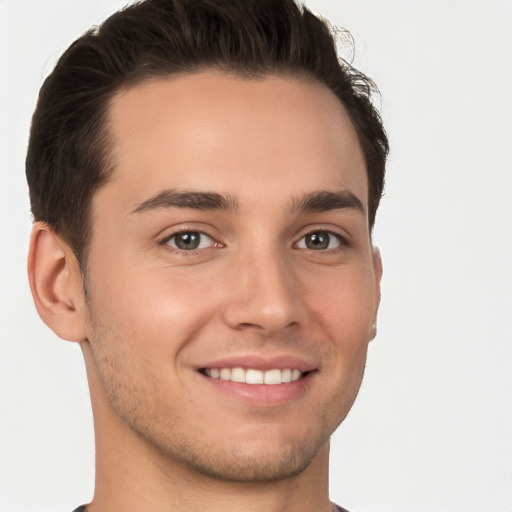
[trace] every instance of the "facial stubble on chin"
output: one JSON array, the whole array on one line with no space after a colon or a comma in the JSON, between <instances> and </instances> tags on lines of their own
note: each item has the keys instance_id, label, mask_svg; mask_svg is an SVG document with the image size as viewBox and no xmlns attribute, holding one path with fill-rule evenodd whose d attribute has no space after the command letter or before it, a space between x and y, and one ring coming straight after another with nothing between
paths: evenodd
<instances>
[{"instance_id":1,"label":"facial stubble on chin","mask_svg":"<svg viewBox=\"0 0 512 512\"><path fill-rule=\"evenodd\" d=\"M272 448L269 454L263 447L254 454L247 454L242 447L233 446L229 452L215 447L204 446L199 449L193 445L194 440L186 440L180 446L180 463L184 463L193 470L207 477L222 481L242 484L272 482L284 480L299 475L311 464L322 446L329 441L329 436L318 437L317 433L308 433L304 439L299 440L291 438L283 440L278 449ZM264 446L265 440L264 433L262 433L261 441ZM172 458L176 454L169 454Z\"/></svg>"}]
</instances>

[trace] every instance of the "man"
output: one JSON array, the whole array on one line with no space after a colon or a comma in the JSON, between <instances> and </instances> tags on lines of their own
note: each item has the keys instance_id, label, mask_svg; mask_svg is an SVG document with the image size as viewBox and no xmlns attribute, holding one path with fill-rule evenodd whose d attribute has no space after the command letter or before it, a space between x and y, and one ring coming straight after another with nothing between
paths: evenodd
<instances>
[{"instance_id":1,"label":"man","mask_svg":"<svg viewBox=\"0 0 512 512\"><path fill-rule=\"evenodd\" d=\"M27 159L27 173L34 219L28 266L32 292L39 315L63 339L80 343L85 359L95 423L97 472L95 494L86 511L319 511L339 510L327 496L329 437L349 412L362 380L368 343L374 337L382 270L380 256L371 243L371 232L383 185L388 140L370 100L372 82L336 57L335 44L326 24L290 0L148 0L122 10L72 44L42 87L32 126Z\"/></svg>"}]
</instances>

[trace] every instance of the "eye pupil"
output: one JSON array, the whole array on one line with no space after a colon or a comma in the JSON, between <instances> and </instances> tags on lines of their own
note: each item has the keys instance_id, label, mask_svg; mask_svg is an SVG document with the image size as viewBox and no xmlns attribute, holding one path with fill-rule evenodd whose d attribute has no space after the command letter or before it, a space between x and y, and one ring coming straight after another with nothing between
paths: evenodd
<instances>
[{"instance_id":1,"label":"eye pupil","mask_svg":"<svg viewBox=\"0 0 512 512\"><path fill-rule=\"evenodd\" d=\"M175 235L175 243L177 248L184 250L193 250L197 248L200 243L200 234L192 232L186 232Z\"/></svg>"},{"instance_id":2,"label":"eye pupil","mask_svg":"<svg viewBox=\"0 0 512 512\"><path fill-rule=\"evenodd\" d=\"M325 232L316 232L318 233L313 233L306 236L306 246L308 249L319 250L325 249L329 247L330 238L329 234Z\"/></svg>"}]
</instances>

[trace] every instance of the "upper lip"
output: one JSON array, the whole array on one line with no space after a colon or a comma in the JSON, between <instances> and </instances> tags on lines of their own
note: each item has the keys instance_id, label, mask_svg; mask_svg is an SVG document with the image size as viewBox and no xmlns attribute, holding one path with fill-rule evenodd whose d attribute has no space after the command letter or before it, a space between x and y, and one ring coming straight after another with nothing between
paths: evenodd
<instances>
[{"instance_id":1,"label":"upper lip","mask_svg":"<svg viewBox=\"0 0 512 512\"><path fill-rule=\"evenodd\" d=\"M207 361L204 364L197 366L197 369L212 368L228 368L241 367L247 369L254 369L264 371L272 369L297 369L303 372L308 372L316 369L317 365L310 359L288 354L272 355L267 356L255 354L246 354L244 355L233 355Z\"/></svg>"}]
</instances>

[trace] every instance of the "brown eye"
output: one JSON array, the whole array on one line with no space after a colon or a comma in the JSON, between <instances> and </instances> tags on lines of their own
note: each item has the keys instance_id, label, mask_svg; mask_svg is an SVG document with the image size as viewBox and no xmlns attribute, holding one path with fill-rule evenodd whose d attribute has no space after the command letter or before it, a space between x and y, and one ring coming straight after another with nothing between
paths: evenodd
<instances>
[{"instance_id":1,"label":"brown eye","mask_svg":"<svg viewBox=\"0 0 512 512\"><path fill-rule=\"evenodd\" d=\"M181 232L174 235L166 242L170 246L183 251L188 251L210 247L213 245L213 240L206 234L199 232L189 231L191 232Z\"/></svg>"},{"instance_id":2,"label":"brown eye","mask_svg":"<svg viewBox=\"0 0 512 512\"><path fill-rule=\"evenodd\" d=\"M313 250L318 251L326 250L335 248L341 246L341 240L340 236L330 232L324 231L316 231L318 232L313 232L306 235L301 239L297 245L298 248Z\"/></svg>"}]
</instances>

